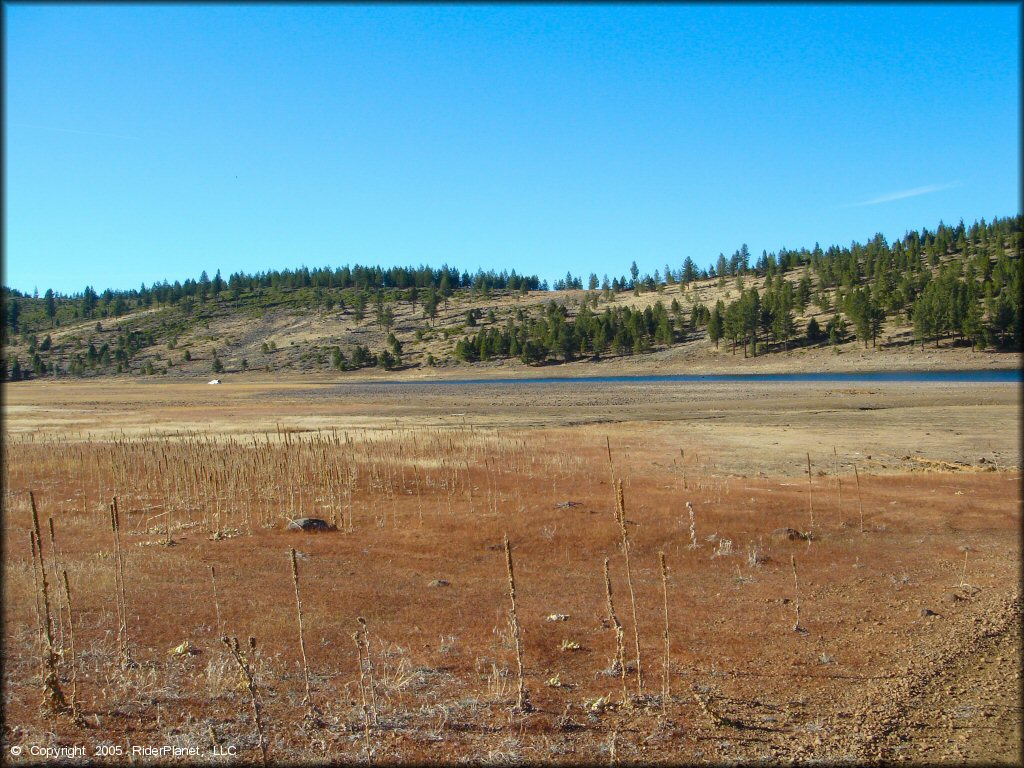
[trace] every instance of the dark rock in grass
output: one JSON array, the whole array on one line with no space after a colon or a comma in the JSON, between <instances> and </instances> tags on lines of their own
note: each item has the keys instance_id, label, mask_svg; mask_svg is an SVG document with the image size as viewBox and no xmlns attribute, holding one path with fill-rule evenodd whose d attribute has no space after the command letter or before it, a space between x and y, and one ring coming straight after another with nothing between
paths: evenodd
<instances>
[{"instance_id":1,"label":"dark rock in grass","mask_svg":"<svg viewBox=\"0 0 1024 768\"><path fill-rule=\"evenodd\" d=\"M322 532L335 530L335 528L325 520L317 518L299 518L294 520L290 520L285 530L294 531L317 532Z\"/></svg>"},{"instance_id":2,"label":"dark rock in grass","mask_svg":"<svg viewBox=\"0 0 1024 768\"><path fill-rule=\"evenodd\" d=\"M784 527L773 530L771 535L776 538L792 540L808 540L813 538L811 533L803 533L795 529L787 527Z\"/></svg>"}]
</instances>

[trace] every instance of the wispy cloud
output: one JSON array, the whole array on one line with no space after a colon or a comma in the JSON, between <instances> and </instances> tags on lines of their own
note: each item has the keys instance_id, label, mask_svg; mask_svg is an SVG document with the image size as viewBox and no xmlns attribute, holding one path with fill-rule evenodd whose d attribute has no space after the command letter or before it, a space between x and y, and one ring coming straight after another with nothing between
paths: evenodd
<instances>
[{"instance_id":1,"label":"wispy cloud","mask_svg":"<svg viewBox=\"0 0 1024 768\"><path fill-rule=\"evenodd\" d=\"M73 134L134 140L139 140L139 137L122 134L71 129L51 126L34 125L15 121L11 121L11 125L27 128Z\"/></svg>"},{"instance_id":2,"label":"wispy cloud","mask_svg":"<svg viewBox=\"0 0 1024 768\"><path fill-rule=\"evenodd\" d=\"M958 186L959 182L927 185L910 189L896 191L885 194L865 201L849 204L843 207L858 207L876 205L923 195L932 193L952 188Z\"/></svg>"}]
</instances>

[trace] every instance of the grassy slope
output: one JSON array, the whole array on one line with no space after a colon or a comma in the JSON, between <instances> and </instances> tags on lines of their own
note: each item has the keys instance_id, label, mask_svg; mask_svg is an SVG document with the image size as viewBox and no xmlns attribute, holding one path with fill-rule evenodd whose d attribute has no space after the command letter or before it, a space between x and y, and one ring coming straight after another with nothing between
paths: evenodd
<instances>
[{"instance_id":1,"label":"grassy slope","mask_svg":"<svg viewBox=\"0 0 1024 768\"><path fill-rule=\"evenodd\" d=\"M587 292L576 290L528 293L496 292L484 297L472 291L457 291L431 324L423 317L422 305L399 301L388 305L396 317L393 331L403 345L403 371L385 372L374 368L344 374L331 368L331 348L338 344L347 355L355 344L367 345L375 353L385 348L387 333L375 323L372 302L361 322L356 322L351 305L344 310L318 311L302 308L297 296L284 293L284 301L268 305L247 294L234 302L224 297L196 307L188 317L178 308L136 310L117 318L102 319L102 331L96 331L96 320L66 322L51 331L54 348L46 359L67 367L75 353L84 353L91 341L97 348L107 342L113 350L120 330L154 331L157 343L134 354L130 365L136 374L149 362L170 377L211 377L214 348L225 367L222 376L242 373L242 360L248 361L248 377L292 375L418 377L510 375L537 375L539 368L511 360L471 364L456 362L452 348L464 334L488 327L487 315L492 309L500 327L521 308L537 316L548 301L564 302L573 316ZM717 351L703 328L690 335L686 342L641 355L544 365L544 375L591 375L728 371L809 371L923 368L939 369L1020 367L1019 354L977 352L946 339L938 347L914 348L912 330L903 317L888 318L876 349L865 349L861 341L849 341L834 349L825 344L807 348L792 344L790 350L745 359L740 350L734 353L723 339ZM613 295L610 302L600 300L597 313L610 304L641 309L660 300L667 306L676 298L688 313L698 301L711 308L719 298L728 303L740 295L732 278L721 285L714 279L694 282L686 289L677 284L637 296L630 292ZM800 335L813 315L823 329L834 311L822 312L813 303L795 319ZM31 358L20 338L8 346L7 355L18 355L23 365ZM474 307L485 315L476 328L464 328L466 313ZM744 285L763 292L764 278L744 277ZM428 353L440 363L435 367L426 366ZM262 351L264 342L277 347L268 354ZM797 270L786 277L796 282L802 273ZM192 361L182 359L187 349Z\"/></svg>"}]
</instances>

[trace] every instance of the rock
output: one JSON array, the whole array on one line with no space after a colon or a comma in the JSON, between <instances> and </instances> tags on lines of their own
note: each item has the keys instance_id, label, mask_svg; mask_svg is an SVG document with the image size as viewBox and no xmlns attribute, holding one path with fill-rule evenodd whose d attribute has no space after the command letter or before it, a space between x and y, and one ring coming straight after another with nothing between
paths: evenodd
<instances>
[{"instance_id":1,"label":"rock","mask_svg":"<svg viewBox=\"0 0 1024 768\"><path fill-rule=\"evenodd\" d=\"M290 520L286 526L286 530L293 531L318 532L322 532L335 530L335 528L325 520L317 518L299 518L294 520Z\"/></svg>"},{"instance_id":2,"label":"rock","mask_svg":"<svg viewBox=\"0 0 1024 768\"><path fill-rule=\"evenodd\" d=\"M920 611L920 615L923 617L938 616L940 615L928 608L922 608Z\"/></svg>"},{"instance_id":3,"label":"rock","mask_svg":"<svg viewBox=\"0 0 1024 768\"><path fill-rule=\"evenodd\" d=\"M771 535L776 538L784 538L790 540L807 540L812 537L810 533L803 533L795 529L787 527L781 527L772 531Z\"/></svg>"},{"instance_id":4,"label":"rock","mask_svg":"<svg viewBox=\"0 0 1024 768\"><path fill-rule=\"evenodd\" d=\"M438 588L450 586L450 582L446 580L442 579L436 579L430 582L426 585L431 588Z\"/></svg>"}]
</instances>

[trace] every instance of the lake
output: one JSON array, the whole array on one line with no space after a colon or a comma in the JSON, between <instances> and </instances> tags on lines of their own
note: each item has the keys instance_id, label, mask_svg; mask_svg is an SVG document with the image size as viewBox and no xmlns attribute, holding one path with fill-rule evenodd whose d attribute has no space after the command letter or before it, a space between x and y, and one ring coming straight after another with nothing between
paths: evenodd
<instances>
[{"instance_id":1,"label":"lake","mask_svg":"<svg viewBox=\"0 0 1024 768\"><path fill-rule=\"evenodd\" d=\"M912 371L786 373L679 375L638 375L575 377L561 377L441 379L428 381L414 381L378 382L395 386L443 384L448 385L473 385L502 384L506 385L606 383L630 384L752 382L880 383L884 382L919 383L1020 383L1024 380L1021 369L1003 369L998 370Z\"/></svg>"}]
</instances>

